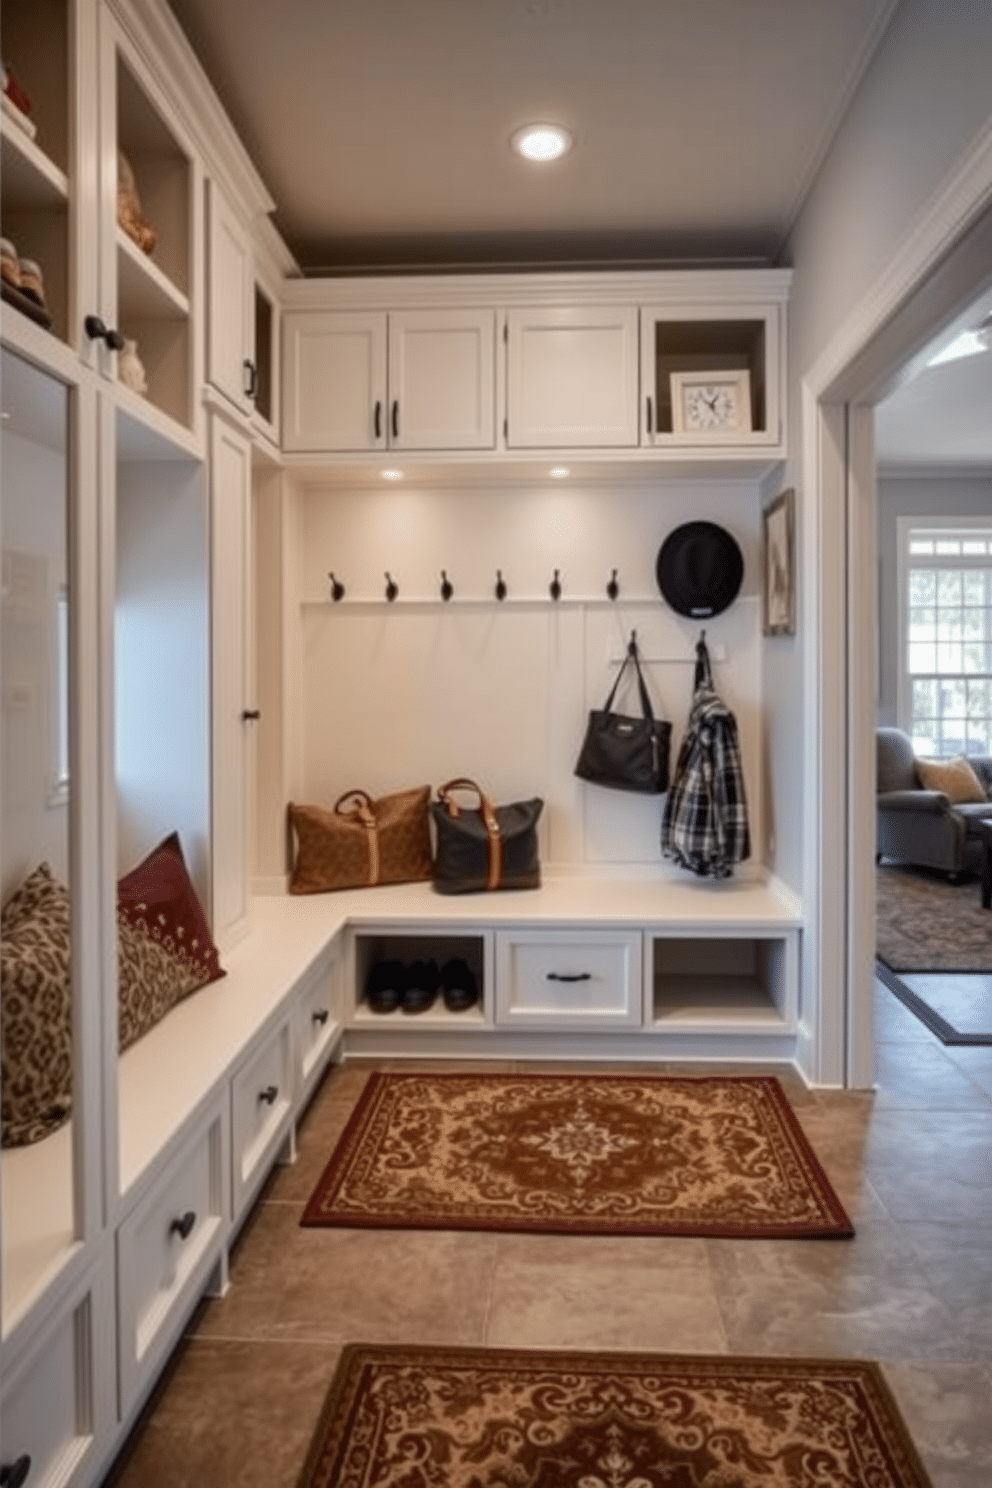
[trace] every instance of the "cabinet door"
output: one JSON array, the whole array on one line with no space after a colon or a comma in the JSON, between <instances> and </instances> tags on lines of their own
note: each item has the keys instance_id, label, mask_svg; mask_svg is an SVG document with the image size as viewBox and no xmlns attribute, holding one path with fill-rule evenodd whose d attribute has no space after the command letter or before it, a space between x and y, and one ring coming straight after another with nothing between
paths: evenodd
<instances>
[{"instance_id":1,"label":"cabinet door","mask_svg":"<svg viewBox=\"0 0 992 1488\"><path fill-rule=\"evenodd\" d=\"M389 444L396 449L438 449L493 448L496 409L494 401L495 317L493 310L399 311L389 315Z\"/></svg>"},{"instance_id":2,"label":"cabinet door","mask_svg":"<svg viewBox=\"0 0 992 1488\"><path fill-rule=\"evenodd\" d=\"M215 183L208 182L208 301L207 374L210 381L241 411L250 412L252 407L251 391L255 382L254 353L254 285L251 252L245 228Z\"/></svg>"},{"instance_id":3,"label":"cabinet door","mask_svg":"<svg viewBox=\"0 0 992 1488\"><path fill-rule=\"evenodd\" d=\"M386 313L290 312L284 318L283 445L286 450L305 452L358 451L386 447Z\"/></svg>"},{"instance_id":4,"label":"cabinet door","mask_svg":"<svg viewBox=\"0 0 992 1488\"><path fill-rule=\"evenodd\" d=\"M591 306L511 310L508 314L508 421L507 440L509 447L629 447L638 443L638 315L635 307Z\"/></svg>"},{"instance_id":5,"label":"cabinet door","mask_svg":"<svg viewBox=\"0 0 992 1488\"><path fill-rule=\"evenodd\" d=\"M249 510L251 473L250 445L243 435L221 418L213 419L211 433L212 665L213 682L212 797L212 913L214 938L223 950L247 933L249 922L249 861L251 853L249 794L255 725L249 649L251 614L249 579L250 544Z\"/></svg>"}]
</instances>

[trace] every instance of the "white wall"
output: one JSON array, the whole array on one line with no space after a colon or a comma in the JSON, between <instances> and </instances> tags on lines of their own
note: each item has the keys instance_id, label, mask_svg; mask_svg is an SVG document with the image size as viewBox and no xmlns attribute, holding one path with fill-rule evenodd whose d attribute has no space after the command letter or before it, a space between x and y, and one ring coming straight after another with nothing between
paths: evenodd
<instances>
[{"instance_id":1,"label":"white wall","mask_svg":"<svg viewBox=\"0 0 992 1488\"><path fill-rule=\"evenodd\" d=\"M897 714L899 609L897 524L899 516L980 516L987 520L992 519L992 477L965 478L932 475L881 479L878 488L879 574L879 664L880 680L878 723L883 726L900 726Z\"/></svg>"},{"instance_id":2,"label":"white wall","mask_svg":"<svg viewBox=\"0 0 992 1488\"><path fill-rule=\"evenodd\" d=\"M762 712L759 499L754 485L684 485L612 488L552 484L531 489L307 489L300 497L303 533L300 580L302 799L329 805L346 789L360 786L374 794L463 775L475 778L496 800L543 796L542 850L546 863L565 866L638 864L660 872L680 872L660 862L661 799L605 791L579 782L572 773L589 708L602 706L632 629L637 630L655 710L673 723L672 764L689 710L698 625L674 614L659 595L654 572L657 552L667 532L684 521L705 517L729 528L746 558L741 596L729 610L706 624L718 688L738 716L757 864L763 860L764 725ZM329 569L347 586L346 598L335 606L327 597ZM615 605L606 598L606 586L615 567L622 592ZM387 569L401 589L394 605L383 598ZM450 605L439 599L442 568L456 589ZM558 604L548 595L554 569L559 570L564 595ZM504 604L493 597L497 568L510 589ZM626 712L636 707L632 694L622 701Z\"/></svg>"}]
</instances>

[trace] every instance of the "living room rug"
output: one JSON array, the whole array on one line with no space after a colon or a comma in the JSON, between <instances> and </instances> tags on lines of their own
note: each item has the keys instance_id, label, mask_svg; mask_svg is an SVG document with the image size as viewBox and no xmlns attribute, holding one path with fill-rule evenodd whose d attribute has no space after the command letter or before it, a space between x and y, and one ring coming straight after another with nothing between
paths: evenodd
<instances>
[{"instance_id":1,"label":"living room rug","mask_svg":"<svg viewBox=\"0 0 992 1488\"><path fill-rule=\"evenodd\" d=\"M881 962L876 962L876 976L901 1002L947 1046L992 1046L992 973L932 972L895 974Z\"/></svg>"},{"instance_id":2,"label":"living room rug","mask_svg":"<svg viewBox=\"0 0 992 1488\"><path fill-rule=\"evenodd\" d=\"M942 971L992 972L992 910L982 909L978 879L954 885L938 872L901 865L881 864L876 871L876 954L893 972Z\"/></svg>"},{"instance_id":3,"label":"living room rug","mask_svg":"<svg viewBox=\"0 0 992 1488\"><path fill-rule=\"evenodd\" d=\"M429 1484L452 1488L515 1484L544 1488L698 1488L706 1483L736 1488L807 1488L814 1483L841 1488L933 1488L878 1365L856 1361L591 1353L352 1344L344 1348L296 1488L406 1488Z\"/></svg>"},{"instance_id":4,"label":"living room rug","mask_svg":"<svg viewBox=\"0 0 992 1488\"><path fill-rule=\"evenodd\" d=\"M303 1215L303 1225L561 1233L798 1238L848 1238L854 1230L775 1077L663 1077L576 1075L390 1073L372 1075Z\"/></svg>"}]
</instances>

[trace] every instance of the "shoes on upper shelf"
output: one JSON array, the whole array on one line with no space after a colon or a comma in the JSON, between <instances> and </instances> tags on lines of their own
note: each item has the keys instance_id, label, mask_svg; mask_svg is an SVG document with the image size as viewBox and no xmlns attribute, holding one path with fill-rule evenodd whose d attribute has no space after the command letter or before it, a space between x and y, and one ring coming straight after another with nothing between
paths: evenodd
<instances>
[{"instance_id":1,"label":"shoes on upper shelf","mask_svg":"<svg viewBox=\"0 0 992 1488\"><path fill-rule=\"evenodd\" d=\"M452 1012L462 1012L475 1005L479 999L479 991L474 973L463 958L457 957L448 961L441 970L441 981L445 1006Z\"/></svg>"}]
</instances>

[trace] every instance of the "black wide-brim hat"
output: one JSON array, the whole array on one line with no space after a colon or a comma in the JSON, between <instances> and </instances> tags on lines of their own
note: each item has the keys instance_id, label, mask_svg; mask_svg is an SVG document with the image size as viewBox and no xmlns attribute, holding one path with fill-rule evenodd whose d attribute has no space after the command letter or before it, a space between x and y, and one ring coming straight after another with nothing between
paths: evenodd
<instances>
[{"instance_id":1,"label":"black wide-brim hat","mask_svg":"<svg viewBox=\"0 0 992 1488\"><path fill-rule=\"evenodd\" d=\"M726 610L736 598L742 582L744 565L740 548L731 534L716 524L706 521L692 521L674 529L661 545L656 562L656 575L659 588L666 601L679 614L698 619L710 618Z\"/></svg>"}]
</instances>

